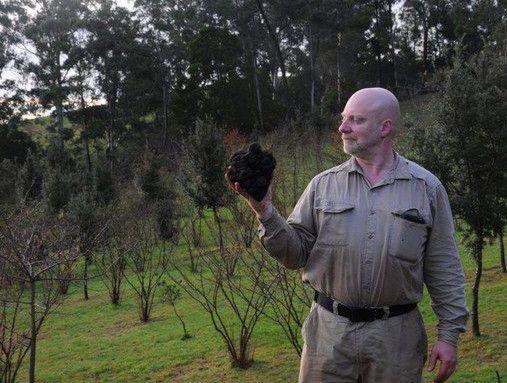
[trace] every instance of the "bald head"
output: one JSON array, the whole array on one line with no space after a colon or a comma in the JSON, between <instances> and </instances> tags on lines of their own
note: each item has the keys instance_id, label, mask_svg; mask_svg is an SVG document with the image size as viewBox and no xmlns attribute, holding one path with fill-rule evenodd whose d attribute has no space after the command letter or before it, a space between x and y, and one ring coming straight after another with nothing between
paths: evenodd
<instances>
[{"instance_id":1,"label":"bald head","mask_svg":"<svg viewBox=\"0 0 507 383\"><path fill-rule=\"evenodd\" d=\"M372 88L364 88L354 93L348 100L347 105L353 106L354 108L363 110L374 115L379 122L389 119L395 127L399 117L400 111L399 103L394 94L386 89L378 87Z\"/></svg>"},{"instance_id":2,"label":"bald head","mask_svg":"<svg viewBox=\"0 0 507 383\"><path fill-rule=\"evenodd\" d=\"M366 88L360 90L353 94L347 102L342 113L342 122L339 128L341 134L345 152L360 158L373 158L379 153L383 153L387 156L392 155L392 139L394 135L399 114L399 103L395 96L388 90L381 88Z\"/></svg>"}]
</instances>

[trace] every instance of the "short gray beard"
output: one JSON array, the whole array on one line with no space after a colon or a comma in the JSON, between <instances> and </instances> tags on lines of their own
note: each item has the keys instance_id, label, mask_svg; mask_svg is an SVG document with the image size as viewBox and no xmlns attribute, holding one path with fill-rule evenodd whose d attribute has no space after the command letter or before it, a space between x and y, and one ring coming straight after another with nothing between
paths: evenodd
<instances>
[{"instance_id":1,"label":"short gray beard","mask_svg":"<svg viewBox=\"0 0 507 383\"><path fill-rule=\"evenodd\" d=\"M362 154L360 153L365 153L369 147L368 143L358 144L354 141L353 144L349 144L348 147L344 144L343 147L343 151L348 154L353 155Z\"/></svg>"}]
</instances>

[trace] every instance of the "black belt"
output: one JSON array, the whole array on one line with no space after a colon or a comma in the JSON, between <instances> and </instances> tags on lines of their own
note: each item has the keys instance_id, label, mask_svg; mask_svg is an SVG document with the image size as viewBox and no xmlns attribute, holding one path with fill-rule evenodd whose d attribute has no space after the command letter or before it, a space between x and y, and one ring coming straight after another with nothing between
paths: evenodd
<instances>
[{"instance_id":1,"label":"black belt","mask_svg":"<svg viewBox=\"0 0 507 383\"><path fill-rule=\"evenodd\" d=\"M314 301L329 311L348 318L353 322L370 322L377 319L384 319L407 313L418 307L416 303L407 304L382 307L365 308L349 307L342 304L328 297L322 293L315 291Z\"/></svg>"}]
</instances>

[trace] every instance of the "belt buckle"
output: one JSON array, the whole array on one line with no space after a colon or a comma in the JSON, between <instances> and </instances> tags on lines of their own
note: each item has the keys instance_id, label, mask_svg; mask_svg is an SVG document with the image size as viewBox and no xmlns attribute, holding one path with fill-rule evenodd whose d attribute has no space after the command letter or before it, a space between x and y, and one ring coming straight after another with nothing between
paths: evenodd
<instances>
[{"instance_id":1,"label":"belt buckle","mask_svg":"<svg viewBox=\"0 0 507 383\"><path fill-rule=\"evenodd\" d=\"M382 307L384 313L382 317L379 319L385 320L389 318L389 315L390 311L389 306L384 306L386 307Z\"/></svg>"},{"instance_id":2,"label":"belt buckle","mask_svg":"<svg viewBox=\"0 0 507 383\"><path fill-rule=\"evenodd\" d=\"M338 312L338 302L335 300L333 300L332 303L332 311L335 315L339 315Z\"/></svg>"}]
</instances>

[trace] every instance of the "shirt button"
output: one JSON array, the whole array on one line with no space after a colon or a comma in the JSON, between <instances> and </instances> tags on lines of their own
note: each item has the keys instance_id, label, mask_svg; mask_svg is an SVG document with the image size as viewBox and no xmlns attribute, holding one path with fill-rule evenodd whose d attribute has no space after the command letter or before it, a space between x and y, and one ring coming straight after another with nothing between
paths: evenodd
<instances>
[{"instance_id":1,"label":"shirt button","mask_svg":"<svg viewBox=\"0 0 507 383\"><path fill-rule=\"evenodd\" d=\"M369 211L369 215L374 215L375 213L375 209L374 211L373 209Z\"/></svg>"},{"instance_id":2,"label":"shirt button","mask_svg":"<svg viewBox=\"0 0 507 383\"><path fill-rule=\"evenodd\" d=\"M369 232L371 233L368 233L368 238L370 239L374 238L375 234L373 232Z\"/></svg>"}]
</instances>

